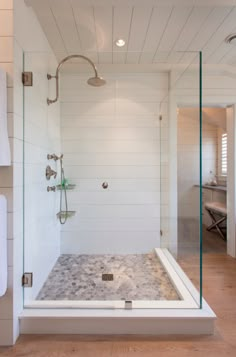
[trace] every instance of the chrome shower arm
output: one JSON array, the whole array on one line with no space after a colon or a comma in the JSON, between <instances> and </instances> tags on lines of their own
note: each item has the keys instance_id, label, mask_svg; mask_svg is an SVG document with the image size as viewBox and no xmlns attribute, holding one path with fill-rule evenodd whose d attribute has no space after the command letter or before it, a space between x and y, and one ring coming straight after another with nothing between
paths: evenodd
<instances>
[{"instance_id":1,"label":"chrome shower arm","mask_svg":"<svg viewBox=\"0 0 236 357\"><path fill-rule=\"evenodd\" d=\"M48 98L47 99L47 104L49 105L56 102L58 100L59 96L59 72L62 65L67 61L73 58L80 58L86 60L92 67L95 73L95 77L98 77L98 74L97 69L95 65L88 57L82 55L78 55L76 54L74 55L70 55L66 57L59 63L57 68L56 71L56 75L54 76L47 74L47 79L50 80L53 78L57 79L56 80L56 98L52 100Z\"/></svg>"},{"instance_id":2,"label":"chrome shower arm","mask_svg":"<svg viewBox=\"0 0 236 357\"><path fill-rule=\"evenodd\" d=\"M60 69L63 64L67 61L73 58L81 58L85 60L90 63L90 64L93 68L95 73L96 78L98 76L97 69L95 65L88 57L81 55L73 54L75 55L70 55L64 58L58 65L56 72L56 77L58 76L59 72Z\"/></svg>"}]
</instances>

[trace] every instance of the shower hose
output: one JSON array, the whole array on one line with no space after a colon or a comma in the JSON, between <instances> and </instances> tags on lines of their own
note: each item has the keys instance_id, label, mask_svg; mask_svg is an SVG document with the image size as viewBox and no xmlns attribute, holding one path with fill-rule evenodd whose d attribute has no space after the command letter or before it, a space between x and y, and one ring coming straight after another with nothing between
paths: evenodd
<instances>
[{"instance_id":1,"label":"shower hose","mask_svg":"<svg viewBox=\"0 0 236 357\"><path fill-rule=\"evenodd\" d=\"M63 166L62 163L62 158L60 158L61 177L61 182L60 199L60 212L59 219L61 224L65 224L67 220L68 216L68 209L67 196L66 183ZM62 207L63 205L63 194L64 196L65 206L65 210L63 211ZM62 214L65 213L64 215Z\"/></svg>"}]
</instances>

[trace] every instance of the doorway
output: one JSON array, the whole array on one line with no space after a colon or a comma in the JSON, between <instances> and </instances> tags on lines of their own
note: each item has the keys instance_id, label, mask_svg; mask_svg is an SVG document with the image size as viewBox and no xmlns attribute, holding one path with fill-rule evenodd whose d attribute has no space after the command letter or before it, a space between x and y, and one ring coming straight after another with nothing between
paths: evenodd
<instances>
[{"instance_id":1,"label":"doorway","mask_svg":"<svg viewBox=\"0 0 236 357\"><path fill-rule=\"evenodd\" d=\"M182 107L178 109L177 124L177 157L178 167L177 171L178 201L178 255L193 254L197 254L199 247L200 221L199 222L200 201L199 197L200 192L199 171L200 164L199 159L199 151L200 149L199 136L200 129L199 124L199 112L198 108ZM209 212L205 208L206 204L210 203L219 202L221 205L226 206L227 198L227 148L226 109L217 107L204 107L202 111L202 213L203 253L214 253L225 254L227 249L226 239L222 239L222 237L216 229L209 229L212 222Z\"/></svg>"}]
</instances>

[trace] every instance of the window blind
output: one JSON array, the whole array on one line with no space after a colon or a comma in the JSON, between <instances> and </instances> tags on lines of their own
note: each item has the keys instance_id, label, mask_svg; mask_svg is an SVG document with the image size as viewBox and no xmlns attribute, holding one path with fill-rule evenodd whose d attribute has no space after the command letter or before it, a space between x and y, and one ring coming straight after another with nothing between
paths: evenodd
<instances>
[{"instance_id":1,"label":"window blind","mask_svg":"<svg viewBox=\"0 0 236 357\"><path fill-rule=\"evenodd\" d=\"M222 175L227 175L227 133L223 133L221 137L221 169Z\"/></svg>"}]
</instances>

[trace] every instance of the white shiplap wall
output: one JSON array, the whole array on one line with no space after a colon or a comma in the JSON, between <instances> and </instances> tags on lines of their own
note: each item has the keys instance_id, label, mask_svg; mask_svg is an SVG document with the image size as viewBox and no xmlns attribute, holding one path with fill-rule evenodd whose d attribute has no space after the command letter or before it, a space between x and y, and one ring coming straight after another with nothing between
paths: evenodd
<instances>
[{"instance_id":1,"label":"white shiplap wall","mask_svg":"<svg viewBox=\"0 0 236 357\"><path fill-rule=\"evenodd\" d=\"M75 217L71 218L62 228L61 237L62 253L98 254L103 253L136 253L147 252L160 245L159 231L160 227L160 132L158 115L160 102L168 89L168 74L164 73L150 74L114 74L106 75L107 85L99 88L89 87L86 83L87 76L81 75L64 74L61 79L61 124L62 146L64 157L65 174L69 181L76 184L76 190L68 192L69 209L77 212ZM107 190L102 189L102 184L106 180L109 185ZM166 114L168 104L164 103L163 107Z\"/></svg>"}]
</instances>

